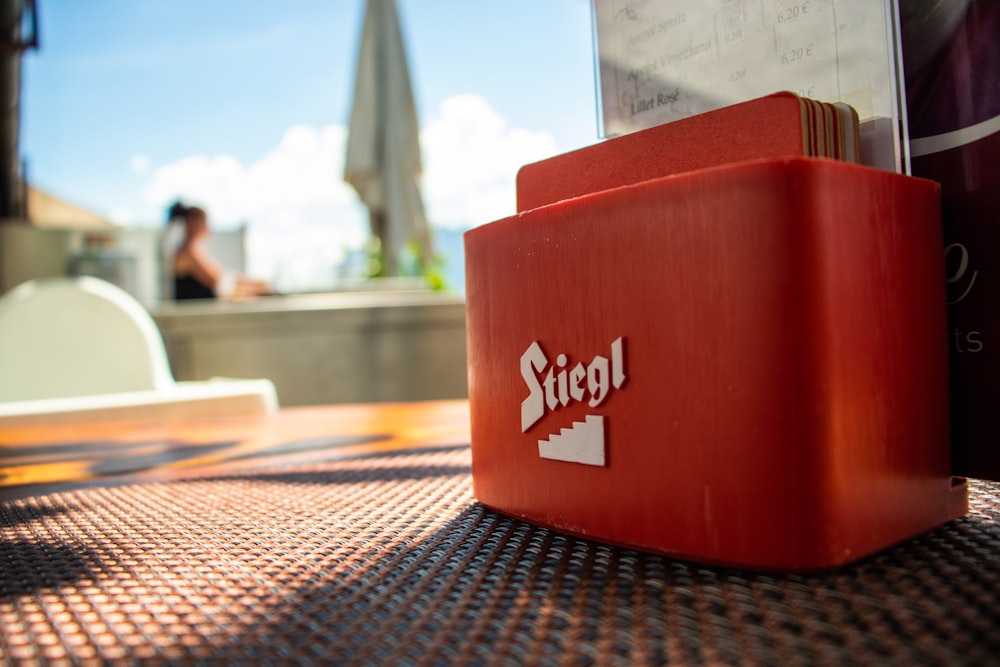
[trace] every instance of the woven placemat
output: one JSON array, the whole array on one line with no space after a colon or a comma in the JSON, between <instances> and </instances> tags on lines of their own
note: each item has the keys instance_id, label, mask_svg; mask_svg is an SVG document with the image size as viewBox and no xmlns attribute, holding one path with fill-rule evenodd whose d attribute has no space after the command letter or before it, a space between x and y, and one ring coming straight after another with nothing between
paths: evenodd
<instances>
[{"instance_id":1,"label":"woven placemat","mask_svg":"<svg viewBox=\"0 0 1000 667\"><path fill-rule=\"evenodd\" d=\"M1000 664L1000 485L974 482L969 516L862 563L820 576L766 575L696 565L565 536L493 513L472 500L468 447L345 460L304 469L276 470L234 477L88 489L0 503L0 663L144 661L186 663L611 665L678 664Z\"/></svg>"}]
</instances>

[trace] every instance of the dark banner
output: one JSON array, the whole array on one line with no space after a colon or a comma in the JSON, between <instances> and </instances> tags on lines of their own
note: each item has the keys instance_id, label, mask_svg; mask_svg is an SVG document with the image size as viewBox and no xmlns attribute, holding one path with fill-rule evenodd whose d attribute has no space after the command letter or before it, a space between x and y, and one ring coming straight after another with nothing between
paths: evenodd
<instances>
[{"instance_id":1,"label":"dark banner","mask_svg":"<svg viewBox=\"0 0 1000 667\"><path fill-rule=\"evenodd\" d=\"M1000 480L1000 38L1000 0L901 0L901 7L913 173L942 183L946 265L949 294L949 339L951 355L953 457L955 474Z\"/></svg>"}]
</instances>

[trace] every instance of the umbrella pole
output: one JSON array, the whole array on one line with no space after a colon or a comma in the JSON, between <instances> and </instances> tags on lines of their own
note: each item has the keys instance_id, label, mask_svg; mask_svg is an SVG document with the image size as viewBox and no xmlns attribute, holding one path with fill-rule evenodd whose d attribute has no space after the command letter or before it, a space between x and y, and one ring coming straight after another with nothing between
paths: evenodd
<instances>
[{"instance_id":1,"label":"umbrella pole","mask_svg":"<svg viewBox=\"0 0 1000 667\"><path fill-rule=\"evenodd\" d=\"M373 234L379 239L380 245L382 266L378 274L381 276L395 276L398 270L397 262L391 241L388 237L389 233L387 216L385 211L370 210L370 224Z\"/></svg>"}]
</instances>

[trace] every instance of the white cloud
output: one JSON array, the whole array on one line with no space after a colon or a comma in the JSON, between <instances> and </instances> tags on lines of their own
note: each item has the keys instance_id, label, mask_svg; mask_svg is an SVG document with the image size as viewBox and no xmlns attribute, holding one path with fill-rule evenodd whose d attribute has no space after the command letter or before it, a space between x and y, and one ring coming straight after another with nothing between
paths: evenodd
<instances>
[{"instance_id":1,"label":"white cloud","mask_svg":"<svg viewBox=\"0 0 1000 667\"><path fill-rule=\"evenodd\" d=\"M114 223L125 226L131 224L134 219L133 213L130 209L123 207L115 207L110 210L108 217Z\"/></svg>"},{"instance_id":2,"label":"white cloud","mask_svg":"<svg viewBox=\"0 0 1000 667\"><path fill-rule=\"evenodd\" d=\"M143 192L146 203L162 211L176 198L206 207L215 226L226 227L243 222L250 223L248 254L250 272L284 283L289 290L328 275L347 249L360 247L368 236L367 215L352 188L342 181L346 128L334 125L319 128L302 124L288 129L275 149L247 165L228 155L193 155L153 170ZM515 175L521 165L556 153L556 144L549 134L510 127L481 97L466 95L446 99L422 131L424 200L429 220L435 225L464 229L515 213Z\"/></svg>"},{"instance_id":3,"label":"white cloud","mask_svg":"<svg viewBox=\"0 0 1000 667\"><path fill-rule=\"evenodd\" d=\"M343 225L344 209L352 209L356 198L350 188L341 179L345 130L337 125L320 128L302 125L289 128L277 147L249 165L244 165L229 155L208 156L200 155L190 156L157 169L143 190L147 203L164 208L176 198L207 207L214 222L224 225L246 222L267 227L328 220L335 225Z\"/></svg>"},{"instance_id":4,"label":"white cloud","mask_svg":"<svg viewBox=\"0 0 1000 667\"><path fill-rule=\"evenodd\" d=\"M341 261L345 248L360 246L366 238L367 218L354 193L341 179L345 130L337 125L320 128L302 125L288 129L277 147L249 165L244 165L231 156L190 156L155 170L144 190L145 201L163 211L176 199L206 207L213 225L222 228L248 222L248 268L253 274L286 283L287 290L302 287L305 276L318 283L323 282L315 276Z\"/></svg>"},{"instance_id":5,"label":"white cloud","mask_svg":"<svg viewBox=\"0 0 1000 667\"><path fill-rule=\"evenodd\" d=\"M149 157L141 153L135 153L130 160L130 167L133 172L139 174L144 174L148 169L150 165Z\"/></svg>"},{"instance_id":6,"label":"white cloud","mask_svg":"<svg viewBox=\"0 0 1000 667\"><path fill-rule=\"evenodd\" d=\"M554 138L546 133L511 127L483 98L471 94L447 98L421 133L424 162L424 190L429 218L437 225L460 228L467 228L511 215L515 212L516 201L515 178L520 166L555 154L557 150Z\"/></svg>"}]
</instances>

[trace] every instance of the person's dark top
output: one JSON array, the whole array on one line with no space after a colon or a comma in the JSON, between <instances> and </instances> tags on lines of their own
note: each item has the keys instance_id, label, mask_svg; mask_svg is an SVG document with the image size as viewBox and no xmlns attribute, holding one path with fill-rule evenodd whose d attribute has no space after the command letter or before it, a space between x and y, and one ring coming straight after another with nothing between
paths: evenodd
<instances>
[{"instance_id":1,"label":"person's dark top","mask_svg":"<svg viewBox=\"0 0 1000 667\"><path fill-rule=\"evenodd\" d=\"M214 299L215 295L212 289L197 280L194 276L189 274L184 276L175 276L174 281L174 299L178 301L182 300L205 299Z\"/></svg>"}]
</instances>

